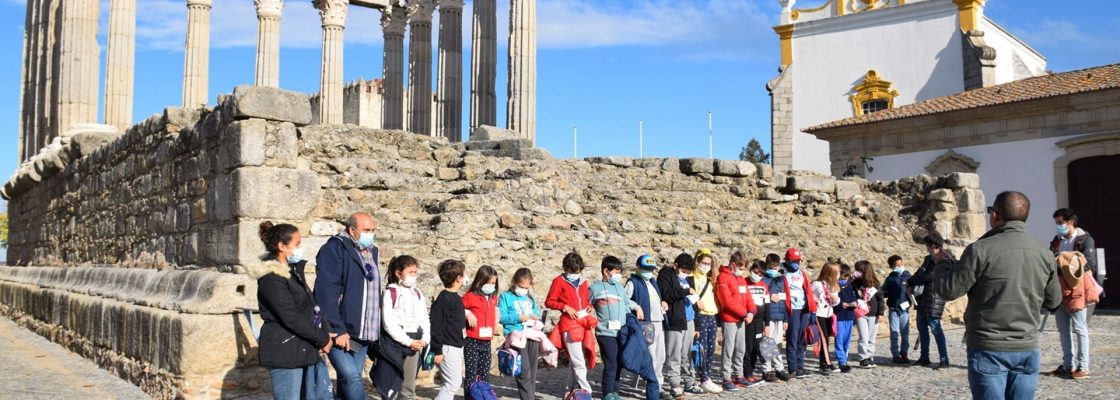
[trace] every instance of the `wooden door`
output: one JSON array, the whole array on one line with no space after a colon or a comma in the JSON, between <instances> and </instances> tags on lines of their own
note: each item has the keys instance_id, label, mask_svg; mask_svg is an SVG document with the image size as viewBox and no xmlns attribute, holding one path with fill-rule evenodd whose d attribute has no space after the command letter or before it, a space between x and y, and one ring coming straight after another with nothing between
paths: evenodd
<instances>
[{"instance_id":1,"label":"wooden door","mask_svg":"<svg viewBox=\"0 0 1120 400\"><path fill-rule=\"evenodd\" d=\"M1074 161L1068 167L1069 196L1070 206L1077 214L1079 221L1078 226L1088 232L1095 240L1097 247L1106 249L1106 259L1109 275L1104 285L1106 296L1098 307L1104 309L1120 309L1120 155L1087 158Z\"/></svg>"}]
</instances>

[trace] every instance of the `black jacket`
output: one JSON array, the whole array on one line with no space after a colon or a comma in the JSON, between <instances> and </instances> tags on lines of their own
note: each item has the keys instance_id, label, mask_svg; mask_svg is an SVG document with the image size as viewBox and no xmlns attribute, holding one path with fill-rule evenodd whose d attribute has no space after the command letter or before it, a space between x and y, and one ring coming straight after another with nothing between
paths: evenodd
<instances>
[{"instance_id":1,"label":"black jacket","mask_svg":"<svg viewBox=\"0 0 1120 400\"><path fill-rule=\"evenodd\" d=\"M431 305L430 315L431 343L431 352L435 355L443 355L443 346L448 346L460 348L464 347L464 331L466 327L465 310L462 297L446 290L441 290L435 301Z\"/></svg>"},{"instance_id":2,"label":"black jacket","mask_svg":"<svg viewBox=\"0 0 1120 400\"><path fill-rule=\"evenodd\" d=\"M936 266L931 257L927 255L923 261L923 264L907 282L907 286L913 289L919 286L925 286L921 295L916 297L918 304L916 309L924 315L934 318L941 319L944 309L945 301L937 294L932 290L929 284L939 273L937 269L944 266Z\"/></svg>"},{"instance_id":3,"label":"black jacket","mask_svg":"<svg viewBox=\"0 0 1120 400\"><path fill-rule=\"evenodd\" d=\"M887 310L887 308L882 290L875 286L876 291L875 295L870 297L867 301L869 308L868 316L883 316ZM862 298L866 289L870 289L864 285L863 279L858 279L853 282L853 288L856 294Z\"/></svg>"},{"instance_id":4,"label":"black jacket","mask_svg":"<svg viewBox=\"0 0 1120 400\"><path fill-rule=\"evenodd\" d=\"M660 270L657 279L661 300L669 304L669 309L665 316L665 322L667 330L682 331L687 330L686 310L687 304L686 298L689 294L688 290L681 287L677 273L673 268L665 267ZM692 283L691 276L688 280L691 288Z\"/></svg>"},{"instance_id":5,"label":"black jacket","mask_svg":"<svg viewBox=\"0 0 1120 400\"><path fill-rule=\"evenodd\" d=\"M316 305L306 281L304 273L305 262L289 266L277 261L266 261L252 271L258 277L258 287L257 294L261 317L264 321L259 340L259 352L260 366L268 368L299 368L315 364L321 360L318 350L327 344L329 340L327 321L323 320L319 326L314 325L314 309Z\"/></svg>"}]
</instances>

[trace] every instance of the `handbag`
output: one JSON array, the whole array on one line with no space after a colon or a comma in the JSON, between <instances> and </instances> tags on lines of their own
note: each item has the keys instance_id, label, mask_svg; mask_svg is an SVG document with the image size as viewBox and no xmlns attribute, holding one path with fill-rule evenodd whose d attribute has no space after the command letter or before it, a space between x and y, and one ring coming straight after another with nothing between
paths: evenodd
<instances>
[{"instance_id":1,"label":"handbag","mask_svg":"<svg viewBox=\"0 0 1120 400\"><path fill-rule=\"evenodd\" d=\"M522 359L519 353L511 349L505 349L497 351L498 359L499 374L506 376L515 377L520 376L522 369Z\"/></svg>"},{"instance_id":2,"label":"handbag","mask_svg":"<svg viewBox=\"0 0 1120 400\"><path fill-rule=\"evenodd\" d=\"M699 341L694 341L691 347L691 360L692 366L694 370L700 370L703 364L703 352L701 344Z\"/></svg>"},{"instance_id":3,"label":"handbag","mask_svg":"<svg viewBox=\"0 0 1120 400\"><path fill-rule=\"evenodd\" d=\"M867 290L865 289L861 292L863 298L857 300L857 306L854 311L857 319L862 318L866 316L870 313L870 309L867 301Z\"/></svg>"}]
</instances>

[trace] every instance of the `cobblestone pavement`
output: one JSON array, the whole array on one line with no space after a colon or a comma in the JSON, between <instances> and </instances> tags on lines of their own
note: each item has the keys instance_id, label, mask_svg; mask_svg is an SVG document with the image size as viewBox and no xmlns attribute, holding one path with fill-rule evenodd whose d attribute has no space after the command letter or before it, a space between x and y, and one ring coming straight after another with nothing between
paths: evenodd
<instances>
[{"instance_id":1,"label":"cobblestone pavement","mask_svg":"<svg viewBox=\"0 0 1120 400\"><path fill-rule=\"evenodd\" d=\"M970 397L967 380L965 346L961 343L964 326L945 324L951 368L940 370L917 366L903 367L890 364L889 338L882 337L877 340L877 359L880 365L874 369L853 368L852 372L843 374L836 372L829 376L814 374L809 378L794 380L787 383L765 384L733 393L689 396L699 399L761 398L766 399L880 399L889 397L893 400L918 399L961 399ZM1091 321L1092 378L1077 381L1040 376L1036 399L1095 399L1120 398L1120 341L1120 316L1098 316ZM1058 336L1054 329L1054 320L1050 317L1047 329L1042 338L1042 371L1050 371L1061 362L1061 351ZM559 399L566 381L565 370L541 370L538 388L538 399ZM511 378L493 377L496 390L501 398L517 398L516 388ZM623 398L644 398L642 392L634 390L633 374L624 373ZM598 385L602 372L602 368L597 368L588 375L595 390L595 397L599 399ZM435 391L418 390L418 395L426 399L434 396ZM815 372L817 363L810 352L806 362ZM911 329L911 341L917 340L917 331ZM915 348L910 357L917 359L918 352ZM931 353L936 361L937 355L935 345ZM852 340L852 351L856 346L856 339Z\"/></svg>"},{"instance_id":2,"label":"cobblestone pavement","mask_svg":"<svg viewBox=\"0 0 1120 400\"><path fill-rule=\"evenodd\" d=\"M0 398L7 399L148 399L149 397L138 388L99 368L95 364L28 330L17 325L9 319L0 317Z\"/></svg>"}]
</instances>

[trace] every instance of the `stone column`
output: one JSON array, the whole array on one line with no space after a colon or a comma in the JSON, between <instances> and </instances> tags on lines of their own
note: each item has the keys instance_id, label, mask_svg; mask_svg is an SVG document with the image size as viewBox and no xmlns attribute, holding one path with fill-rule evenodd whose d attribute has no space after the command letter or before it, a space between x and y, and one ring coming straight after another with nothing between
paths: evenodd
<instances>
[{"instance_id":1,"label":"stone column","mask_svg":"<svg viewBox=\"0 0 1120 400\"><path fill-rule=\"evenodd\" d=\"M314 0L313 5L320 12L323 34L319 104L319 123L326 125L343 124L343 35L348 9L348 0Z\"/></svg>"},{"instance_id":2,"label":"stone column","mask_svg":"<svg viewBox=\"0 0 1120 400\"><path fill-rule=\"evenodd\" d=\"M471 72L471 115L470 124L472 129L482 125L495 126L497 114L496 105L496 97L497 17L495 0L475 0L473 4Z\"/></svg>"},{"instance_id":3,"label":"stone column","mask_svg":"<svg viewBox=\"0 0 1120 400\"><path fill-rule=\"evenodd\" d=\"M462 36L462 13L464 4L464 0L442 0L439 7L440 17L439 36L437 100L437 135L442 136L453 142L458 142L462 141Z\"/></svg>"},{"instance_id":4,"label":"stone column","mask_svg":"<svg viewBox=\"0 0 1120 400\"><path fill-rule=\"evenodd\" d=\"M36 68L38 76L36 80L38 84L35 102L37 119L36 128L33 132L28 157L33 155L53 138L60 134L58 126L59 120L59 105L57 100L59 96L58 78L60 70L59 58L61 51L59 47L61 31L60 20L62 16L61 0L37 0L39 14L37 18L38 23L37 34L38 38L36 48L39 54Z\"/></svg>"},{"instance_id":5,"label":"stone column","mask_svg":"<svg viewBox=\"0 0 1120 400\"><path fill-rule=\"evenodd\" d=\"M520 137L535 142L536 104L536 55L537 51L536 26L536 0L511 0L508 77L507 122L507 129L518 132Z\"/></svg>"},{"instance_id":6,"label":"stone column","mask_svg":"<svg viewBox=\"0 0 1120 400\"><path fill-rule=\"evenodd\" d=\"M280 25L281 13L283 6L283 0L255 0L258 22L258 38L256 56L255 85L260 86L279 87L279 57Z\"/></svg>"},{"instance_id":7,"label":"stone column","mask_svg":"<svg viewBox=\"0 0 1120 400\"><path fill-rule=\"evenodd\" d=\"M136 0L111 0L110 7L108 39L106 65L104 119L105 124L115 127L117 131L123 133L131 125L133 106L134 74L134 58L136 19Z\"/></svg>"},{"instance_id":8,"label":"stone column","mask_svg":"<svg viewBox=\"0 0 1120 400\"><path fill-rule=\"evenodd\" d=\"M409 8L409 26L410 34L409 57L409 131L425 135L432 135L432 53L431 49L432 23L432 14L437 4L434 0L421 0L412 2Z\"/></svg>"},{"instance_id":9,"label":"stone column","mask_svg":"<svg viewBox=\"0 0 1120 400\"><path fill-rule=\"evenodd\" d=\"M184 58L183 101L183 107L190 108L195 108L203 106L207 103L208 95L208 76L210 29L210 13L212 6L212 0L187 0L188 14L188 20Z\"/></svg>"},{"instance_id":10,"label":"stone column","mask_svg":"<svg viewBox=\"0 0 1120 400\"><path fill-rule=\"evenodd\" d=\"M31 42L35 23L34 18L35 0L27 1L25 16L25 29L23 41L21 67L20 108L20 113L18 127L18 136L17 159L20 163L30 156L26 155L25 142L30 133L32 109L31 93L33 93L30 70L30 65L35 55L31 53L32 46Z\"/></svg>"},{"instance_id":11,"label":"stone column","mask_svg":"<svg viewBox=\"0 0 1120 400\"><path fill-rule=\"evenodd\" d=\"M382 10L381 26L383 30L384 40L383 67L383 97L382 120L384 129L404 129L404 66L403 41L408 16L406 8L392 7Z\"/></svg>"},{"instance_id":12,"label":"stone column","mask_svg":"<svg viewBox=\"0 0 1120 400\"><path fill-rule=\"evenodd\" d=\"M65 135L70 128L79 124L92 124L97 122L100 60L100 53L97 41L99 9L99 0L66 0L61 2L61 11L62 19L59 23L60 31L58 74L56 83L58 87L58 122L56 134Z\"/></svg>"}]
</instances>

